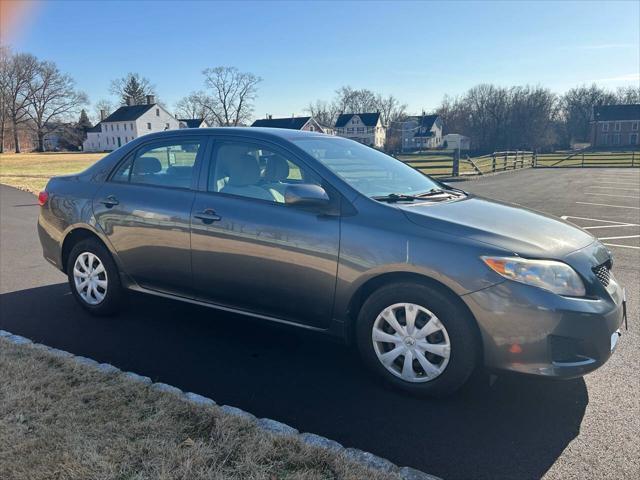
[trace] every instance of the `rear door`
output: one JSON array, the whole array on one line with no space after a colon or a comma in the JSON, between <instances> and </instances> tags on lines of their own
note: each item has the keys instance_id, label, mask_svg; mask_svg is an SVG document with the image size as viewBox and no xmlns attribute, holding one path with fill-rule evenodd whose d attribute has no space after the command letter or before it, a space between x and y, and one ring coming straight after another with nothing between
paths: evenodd
<instances>
[{"instance_id":1,"label":"rear door","mask_svg":"<svg viewBox=\"0 0 640 480\"><path fill-rule=\"evenodd\" d=\"M215 141L210 163L202 172L204 191L197 192L193 208L192 239L194 290L198 298L214 303L322 328L327 328L332 314L338 260L340 219L338 215L289 206L283 202L287 185L294 183L309 183L322 184L322 179L302 164L298 158L273 144L249 139L221 138Z\"/></svg>"},{"instance_id":2,"label":"rear door","mask_svg":"<svg viewBox=\"0 0 640 480\"><path fill-rule=\"evenodd\" d=\"M111 243L122 263L125 271L142 287L167 293L188 296L192 294L190 235L190 214L195 195L197 172L206 148L206 137L186 137L146 143L124 159L101 188L93 201L93 210L98 225Z\"/></svg>"}]
</instances>

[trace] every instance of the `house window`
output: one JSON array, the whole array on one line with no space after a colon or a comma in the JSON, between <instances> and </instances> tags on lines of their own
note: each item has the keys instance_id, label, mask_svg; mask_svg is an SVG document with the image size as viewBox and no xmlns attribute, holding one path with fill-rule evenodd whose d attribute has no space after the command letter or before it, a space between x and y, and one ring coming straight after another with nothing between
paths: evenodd
<instances>
[{"instance_id":1,"label":"house window","mask_svg":"<svg viewBox=\"0 0 640 480\"><path fill-rule=\"evenodd\" d=\"M601 138L601 144L603 145L607 145L608 143L608 136L607 134L603 134Z\"/></svg>"},{"instance_id":2,"label":"house window","mask_svg":"<svg viewBox=\"0 0 640 480\"><path fill-rule=\"evenodd\" d=\"M147 129L150 130L152 129L151 123L147 123Z\"/></svg>"},{"instance_id":3,"label":"house window","mask_svg":"<svg viewBox=\"0 0 640 480\"><path fill-rule=\"evenodd\" d=\"M629 144L634 145L638 143L638 135L637 133L633 133L629 135Z\"/></svg>"},{"instance_id":4,"label":"house window","mask_svg":"<svg viewBox=\"0 0 640 480\"><path fill-rule=\"evenodd\" d=\"M359 124L359 119L355 118L352 119L352 124Z\"/></svg>"},{"instance_id":5,"label":"house window","mask_svg":"<svg viewBox=\"0 0 640 480\"><path fill-rule=\"evenodd\" d=\"M116 130L119 131L119 124L116 124Z\"/></svg>"},{"instance_id":6,"label":"house window","mask_svg":"<svg viewBox=\"0 0 640 480\"><path fill-rule=\"evenodd\" d=\"M132 123L131 122L130 127L131 131L135 130L134 129L134 124Z\"/></svg>"},{"instance_id":7,"label":"house window","mask_svg":"<svg viewBox=\"0 0 640 480\"><path fill-rule=\"evenodd\" d=\"M160 111L157 107L156 112L156 116L160 117L158 116L160 116Z\"/></svg>"},{"instance_id":8,"label":"house window","mask_svg":"<svg viewBox=\"0 0 640 480\"><path fill-rule=\"evenodd\" d=\"M126 124L127 123L123 124L123 130L126 131Z\"/></svg>"},{"instance_id":9,"label":"house window","mask_svg":"<svg viewBox=\"0 0 640 480\"><path fill-rule=\"evenodd\" d=\"M619 145L620 143L620 134L614 134L613 137L613 144L615 145Z\"/></svg>"},{"instance_id":10,"label":"house window","mask_svg":"<svg viewBox=\"0 0 640 480\"><path fill-rule=\"evenodd\" d=\"M114 130L113 125L112 123L111 125L111 131L113 131Z\"/></svg>"},{"instance_id":11,"label":"house window","mask_svg":"<svg viewBox=\"0 0 640 480\"><path fill-rule=\"evenodd\" d=\"M637 131L638 129L638 122L633 122L632 125L632 129L633 131Z\"/></svg>"},{"instance_id":12,"label":"house window","mask_svg":"<svg viewBox=\"0 0 640 480\"><path fill-rule=\"evenodd\" d=\"M349 127L348 129L347 127L347 134L353 134L354 130L354 128L353 127Z\"/></svg>"},{"instance_id":13,"label":"house window","mask_svg":"<svg viewBox=\"0 0 640 480\"><path fill-rule=\"evenodd\" d=\"M604 122L602 125L602 130L603 132L607 132L609 130L609 126L608 122Z\"/></svg>"},{"instance_id":14,"label":"house window","mask_svg":"<svg viewBox=\"0 0 640 480\"><path fill-rule=\"evenodd\" d=\"M616 122L615 125L615 131L620 131L621 129L621 124L620 122Z\"/></svg>"},{"instance_id":15,"label":"house window","mask_svg":"<svg viewBox=\"0 0 640 480\"><path fill-rule=\"evenodd\" d=\"M358 127L357 130L358 133L364 133L365 129L364 127Z\"/></svg>"}]
</instances>

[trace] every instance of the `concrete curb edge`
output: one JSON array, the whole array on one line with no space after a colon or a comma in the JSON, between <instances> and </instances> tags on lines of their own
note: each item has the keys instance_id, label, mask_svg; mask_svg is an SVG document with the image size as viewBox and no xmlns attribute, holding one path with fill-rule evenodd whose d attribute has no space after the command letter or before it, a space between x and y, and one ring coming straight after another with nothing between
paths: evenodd
<instances>
[{"instance_id":1,"label":"concrete curb edge","mask_svg":"<svg viewBox=\"0 0 640 480\"><path fill-rule=\"evenodd\" d=\"M221 411L226 414L240 417L255 423L258 428L269 434L287 437L295 438L308 445L343 455L354 462L375 470L387 473L395 473L403 480L441 480L440 478L409 467L399 467L388 460L368 452L353 448L346 448L339 443L324 437L311 433L301 433L296 429L288 425L269 418L257 418L250 413L236 407L225 405L219 405ZM74 355L68 352L37 343L27 338L0 329L0 337L5 339L17 345L28 345L59 357L68 358L80 365L96 369L106 374L121 374L132 381L146 385L150 388L165 393L172 394L195 405L216 406L216 401L192 392L184 392L179 388L163 383L155 383L148 377L142 376L132 372L125 372L108 363L101 363L89 358Z\"/></svg>"}]
</instances>

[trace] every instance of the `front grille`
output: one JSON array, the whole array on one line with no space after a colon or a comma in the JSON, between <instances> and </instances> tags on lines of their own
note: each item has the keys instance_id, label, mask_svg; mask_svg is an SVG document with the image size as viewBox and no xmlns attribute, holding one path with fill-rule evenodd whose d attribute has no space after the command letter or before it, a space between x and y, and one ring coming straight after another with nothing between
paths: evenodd
<instances>
[{"instance_id":1,"label":"front grille","mask_svg":"<svg viewBox=\"0 0 640 480\"><path fill-rule=\"evenodd\" d=\"M606 287L609 285L611 276L610 271L610 262L608 261L591 269L594 270L593 271L602 285Z\"/></svg>"}]
</instances>

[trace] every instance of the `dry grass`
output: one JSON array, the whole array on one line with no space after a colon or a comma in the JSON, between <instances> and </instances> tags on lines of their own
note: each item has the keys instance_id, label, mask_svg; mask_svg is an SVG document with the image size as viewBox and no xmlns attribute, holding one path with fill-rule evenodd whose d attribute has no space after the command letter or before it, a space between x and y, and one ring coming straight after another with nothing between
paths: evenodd
<instances>
[{"instance_id":1,"label":"dry grass","mask_svg":"<svg viewBox=\"0 0 640 480\"><path fill-rule=\"evenodd\" d=\"M224 414L218 407L203 407L190 404L171 394L161 393L127 379L119 373L105 374L32 346L17 346L0 337L0 476L3 480L96 479L140 480L145 479L360 479L379 480L398 477L374 472L347 460L344 456L308 446L297 440L270 435L258 429L249 421Z\"/></svg>"},{"instance_id":2,"label":"dry grass","mask_svg":"<svg viewBox=\"0 0 640 480\"><path fill-rule=\"evenodd\" d=\"M0 154L0 183L10 185L34 193L41 191L52 176L80 172L106 155L102 153L59 153L38 153Z\"/></svg>"}]
</instances>

